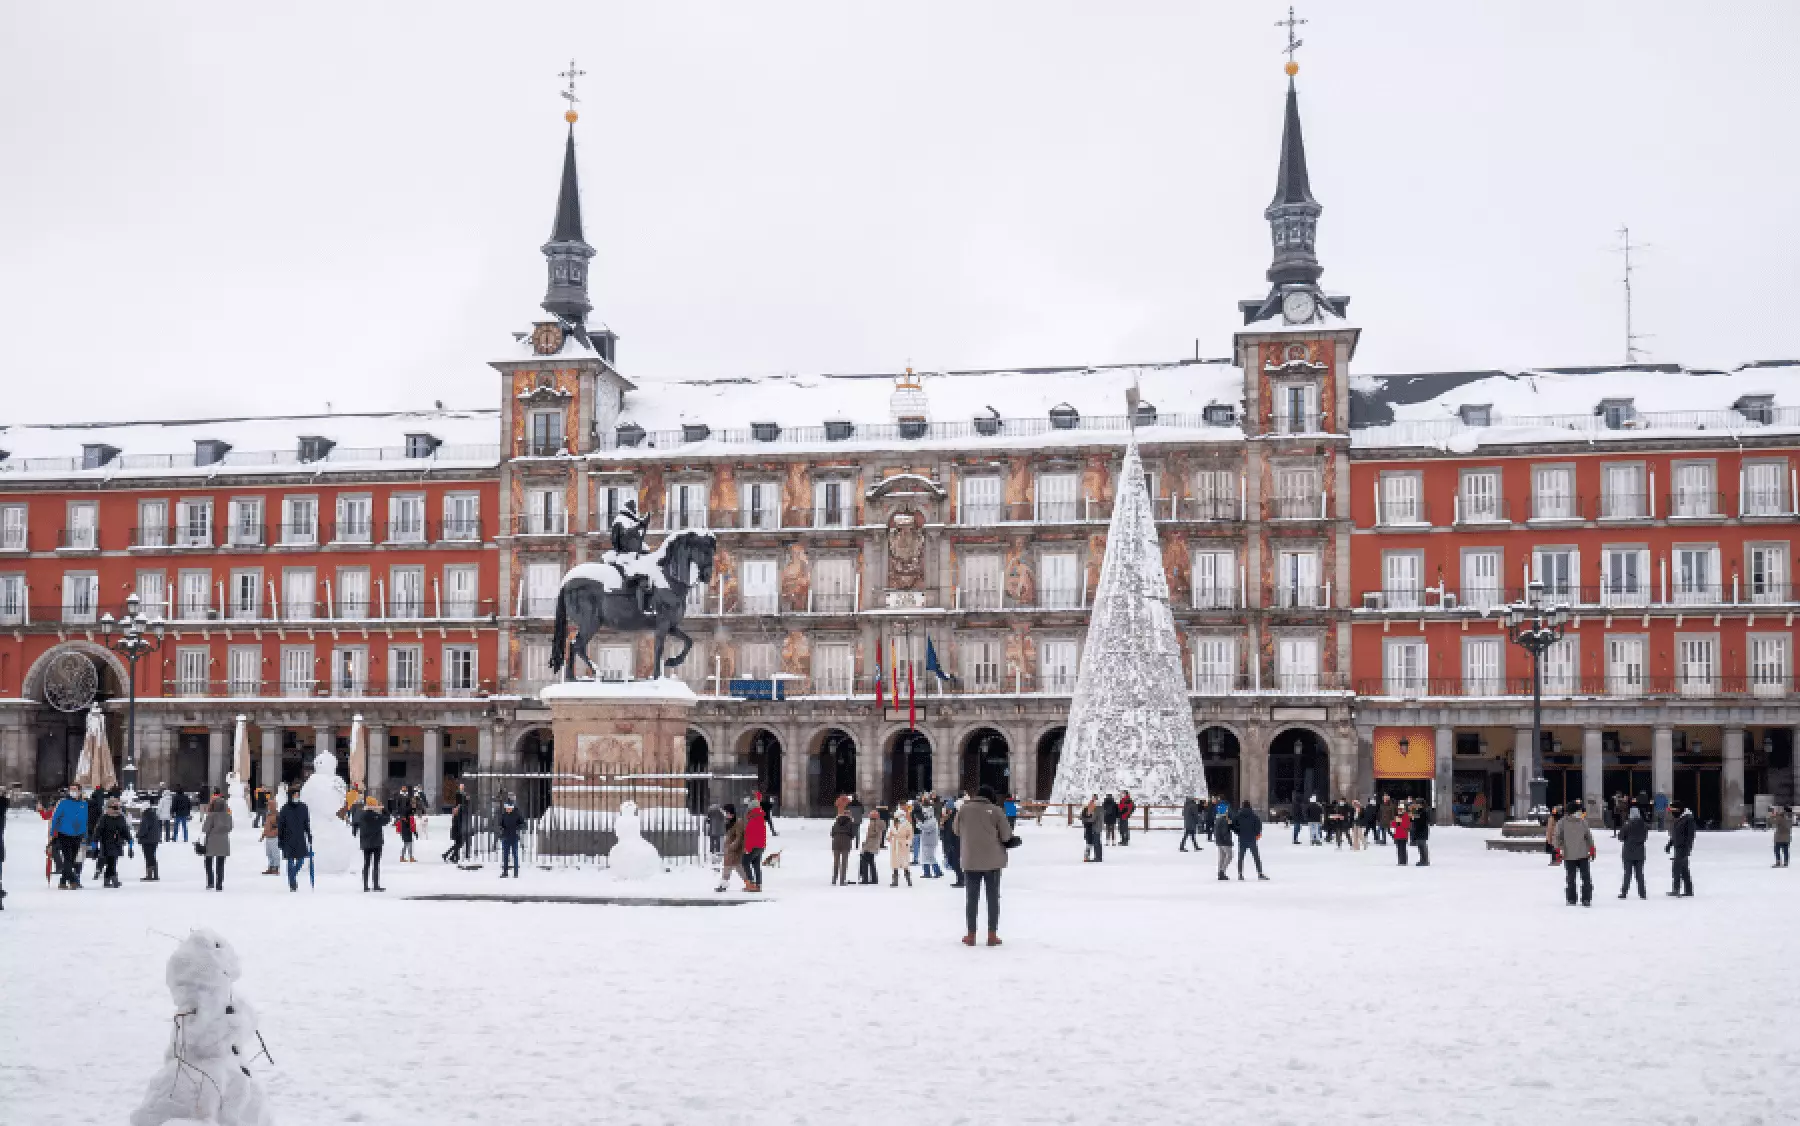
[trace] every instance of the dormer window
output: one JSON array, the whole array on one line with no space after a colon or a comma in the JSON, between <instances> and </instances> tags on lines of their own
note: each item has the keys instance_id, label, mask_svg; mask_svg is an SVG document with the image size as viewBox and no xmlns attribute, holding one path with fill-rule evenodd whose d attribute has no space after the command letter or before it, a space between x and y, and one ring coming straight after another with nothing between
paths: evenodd
<instances>
[{"instance_id":1,"label":"dormer window","mask_svg":"<svg viewBox=\"0 0 1800 1126\"><path fill-rule=\"evenodd\" d=\"M1065 403L1054 408L1049 412L1049 416L1052 429L1059 430L1073 430L1078 428L1080 416L1074 408Z\"/></svg>"},{"instance_id":2,"label":"dormer window","mask_svg":"<svg viewBox=\"0 0 1800 1126\"><path fill-rule=\"evenodd\" d=\"M682 424L682 439L684 443L693 443L709 440L711 433L710 427L705 424Z\"/></svg>"},{"instance_id":3,"label":"dormer window","mask_svg":"<svg viewBox=\"0 0 1800 1126\"><path fill-rule=\"evenodd\" d=\"M103 467L117 457L120 452L118 448L110 445L97 443L83 445L82 469L93 469Z\"/></svg>"},{"instance_id":4,"label":"dormer window","mask_svg":"<svg viewBox=\"0 0 1800 1126\"><path fill-rule=\"evenodd\" d=\"M1734 404L1734 409L1747 420L1763 425L1772 425L1774 418L1774 396L1771 394L1743 395Z\"/></svg>"},{"instance_id":5,"label":"dormer window","mask_svg":"<svg viewBox=\"0 0 1800 1126\"><path fill-rule=\"evenodd\" d=\"M972 421L976 433L983 436L993 436L998 434L1002 427L1002 419L996 414L991 414L987 416L977 416Z\"/></svg>"},{"instance_id":6,"label":"dormer window","mask_svg":"<svg viewBox=\"0 0 1800 1126\"><path fill-rule=\"evenodd\" d=\"M1155 406L1147 402L1140 402L1136 409L1134 423L1138 426L1155 426L1158 415Z\"/></svg>"},{"instance_id":7,"label":"dormer window","mask_svg":"<svg viewBox=\"0 0 1800 1126\"><path fill-rule=\"evenodd\" d=\"M854 435L855 429L853 422L841 420L829 420L824 423L826 441L841 441L850 439Z\"/></svg>"},{"instance_id":8,"label":"dormer window","mask_svg":"<svg viewBox=\"0 0 1800 1126\"><path fill-rule=\"evenodd\" d=\"M407 433L405 437L405 457L409 459L419 459L432 457L441 442L429 433Z\"/></svg>"},{"instance_id":9,"label":"dormer window","mask_svg":"<svg viewBox=\"0 0 1800 1126\"><path fill-rule=\"evenodd\" d=\"M201 467L217 464L223 461L231 448L230 444L221 440L209 439L195 440L195 466Z\"/></svg>"},{"instance_id":10,"label":"dormer window","mask_svg":"<svg viewBox=\"0 0 1800 1126\"><path fill-rule=\"evenodd\" d=\"M752 422L751 427L752 438L757 441L764 442L772 442L779 439L782 430L778 423L770 422Z\"/></svg>"},{"instance_id":11,"label":"dormer window","mask_svg":"<svg viewBox=\"0 0 1800 1126\"><path fill-rule=\"evenodd\" d=\"M1458 407L1458 413L1463 424L1472 427L1489 427L1492 423L1492 404L1463 404Z\"/></svg>"},{"instance_id":12,"label":"dormer window","mask_svg":"<svg viewBox=\"0 0 1800 1126\"><path fill-rule=\"evenodd\" d=\"M1236 412L1233 406L1226 404L1213 404L1203 408L1203 419L1207 425L1223 427L1233 425L1236 421Z\"/></svg>"},{"instance_id":13,"label":"dormer window","mask_svg":"<svg viewBox=\"0 0 1800 1126\"><path fill-rule=\"evenodd\" d=\"M1616 430L1625 428L1635 420L1635 411L1632 399L1626 398L1603 399L1596 410L1602 421L1602 425L1608 429Z\"/></svg>"},{"instance_id":14,"label":"dormer window","mask_svg":"<svg viewBox=\"0 0 1800 1126\"><path fill-rule=\"evenodd\" d=\"M646 436L646 431L639 425L634 422L628 422L618 425L615 432L617 445L622 448L635 448L643 442Z\"/></svg>"},{"instance_id":15,"label":"dormer window","mask_svg":"<svg viewBox=\"0 0 1800 1126\"><path fill-rule=\"evenodd\" d=\"M331 439L320 436L300 436L298 448L298 460L303 463L319 462L326 459L335 444Z\"/></svg>"},{"instance_id":16,"label":"dormer window","mask_svg":"<svg viewBox=\"0 0 1800 1126\"><path fill-rule=\"evenodd\" d=\"M929 421L921 418L904 418L897 423L899 435L902 439L914 440L922 438L926 435L929 429Z\"/></svg>"}]
</instances>

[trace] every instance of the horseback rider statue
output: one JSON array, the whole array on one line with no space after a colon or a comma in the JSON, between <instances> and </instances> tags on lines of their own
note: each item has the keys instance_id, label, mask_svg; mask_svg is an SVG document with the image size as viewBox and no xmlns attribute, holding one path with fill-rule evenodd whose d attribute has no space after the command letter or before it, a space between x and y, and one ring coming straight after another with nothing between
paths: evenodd
<instances>
[{"instance_id":1,"label":"horseback rider statue","mask_svg":"<svg viewBox=\"0 0 1800 1126\"><path fill-rule=\"evenodd\" d=\"M638 512L635 501L626 500L611 526L613 548L596 561L579 563L564 575L554 615L550 669L574 680L576 660L586 664L591 676L598 673L587 653L588 643L597 631L654 632L653 678L663 676L667 668L680 665L692 648L692 640L679 627L687 611L690 590L704 587L713 577L715 542L710 531L686 530L669 533L655 549L646 552L644 542L647 519ZM664 660L665 641L670 635L684 642L681 651Z\"/></svg>"},{"instance_id":2,"label":"horseback rider statue","mask_svg":"<svg viewBox=\"0 0 1800 1126\"><path fill-rule=\"evenodd\" d=\"M649 614L649 581L645 576L633 573L629 565L644 554L644 540L649 518L639 514L635 498L626 498L611 523L612 551L602 558L617 566L624 577L625 589L632 595L640 614Z\"/></svg>"}]
</instances>

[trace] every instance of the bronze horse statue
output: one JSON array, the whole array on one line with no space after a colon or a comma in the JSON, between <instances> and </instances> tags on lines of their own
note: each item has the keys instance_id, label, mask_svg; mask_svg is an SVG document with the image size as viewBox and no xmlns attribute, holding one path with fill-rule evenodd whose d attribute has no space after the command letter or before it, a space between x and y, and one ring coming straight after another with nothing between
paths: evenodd
<instances>
[{"instance_id":1,"label":"bronze horse statue","mask_svg":"<svg viewBox=\"0 0 1800 1126\"><path fill-rule=\"evenodd\" d=\"M591 639L598 631L655 632L654 676L660 678L666 667L682 665L694 642L679 627L691 588L711 582L716 544L711 532L683 531L668 535L656 550L629 559L639 564L633 572L654 571L661 581L651 576L642 602L631 586L631 577L611 554L606 561L576 565L563 579L555 608L550 670L564 673L564 680L575 680L575 657L585 663L591 676L599 675L587 651ZM683 650L664 662L665 642L671 635L683 641ZM570 623L576 628L572 650L567 648Z\"/></svg>"}]
</instances>

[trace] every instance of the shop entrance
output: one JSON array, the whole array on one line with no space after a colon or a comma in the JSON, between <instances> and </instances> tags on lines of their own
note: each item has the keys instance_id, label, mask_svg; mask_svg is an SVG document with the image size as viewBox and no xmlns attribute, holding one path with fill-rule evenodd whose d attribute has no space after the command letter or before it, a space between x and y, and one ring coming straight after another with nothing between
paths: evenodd
<instances>
[{"instance_id":1,"label":"shop entrance","mask_svg":"<svg viewBox=\"0 0 1800 1126\"><path fill-rule=\"evenodd\" d=\"M1238 804L1241 755L1240 744L1235 734L1225 728L1214 726L1202 730L1198 736L1205 780L1209 796L1215 802L1226 799L1234 807Z\"/></svg>"}]
</instances>

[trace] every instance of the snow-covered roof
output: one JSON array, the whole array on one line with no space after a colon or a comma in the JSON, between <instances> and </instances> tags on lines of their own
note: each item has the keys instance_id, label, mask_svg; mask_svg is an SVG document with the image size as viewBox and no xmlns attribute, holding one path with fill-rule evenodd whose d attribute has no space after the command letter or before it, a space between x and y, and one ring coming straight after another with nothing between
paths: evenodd
<instances>
[{"instance_id":1,"label":"snow-covered roof","mask_svg":"<svg viewBox=\"0 0 1800 1126\"><path fill-rule=\"evenodd\" d=\"M1751 363L1729 370L1685 368L1674 364L1531 370L1515 373L1487 371L1391 376L1357 376L1352 379L1352 444L1358 448L1434 448L1458 452L1489 446L1565 441L1617 441L1708 436L1719 432L1800 433L1800 360ZM1609 417L1601 411L1602 403L1621 407Z\"/></svg>"},{"instance_id":2,"label":"snow-covered roof","mask_svg":"<svg viewBox=\"0 0 1800 1126\"><path fill-rule=\"evenodd\" d=\"M683 456L743 455L745 443L788 451L814 447L839 453L896 449L1123 444L1128 433L1125 392L1136 384L1143 407L1155 409L1155 424L1140 421L1139 441L1241 441L1242 375L1225 360L1191 360L1160 364L914 373L925 402L926 425L903 422L917 413L910 404L895 416L897 373L841 375L775 375L709 380L647 381L626 395L618 424L647 432L636 446L618 446L615 434L601 434L605 458L656 457L678 447ZM1208 406L1231 406L1233 424L1211 426L1202 415ZM1080 416L1067 428L1052 423L1051 410L1067 405ZM706 427L706 437L693 436L683 428Z\"/></svg>"},{"instance_id":3,"label":"snow-covered roof","mask_svg":"<svg viewBox=\"0 0 1800 1126\"><path fill-rule=\"evenodd\" d=\"M500 458L498 410L439 410L104 423L0 424L0 448L9 455L0 461L0 477L159 475L186 472L200 475L253 473L296 468L324 472L390 467L493 468ZM196 442L219 441L231 447L219 463L196 466ZM109 446L120 452L99 468L83 469L83 449L91 445ZM437 443L430 457L408 457L408 434L429 434ZM332 445L322 458L302 461L301 437L321 437Z\"/></svg>"}]
</instances>

